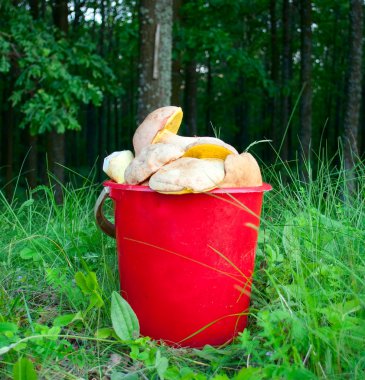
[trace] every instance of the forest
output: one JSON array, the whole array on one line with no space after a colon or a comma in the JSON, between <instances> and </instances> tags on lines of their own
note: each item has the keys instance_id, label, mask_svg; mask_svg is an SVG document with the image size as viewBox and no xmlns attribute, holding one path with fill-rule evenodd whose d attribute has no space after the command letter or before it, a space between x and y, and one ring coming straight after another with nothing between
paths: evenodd
<instances>
[{"instance_id":1,"label":"forest","mask_svg":"<svg viewBox=\"0 0 365 380\"><path fill-rule=\"evenodd\" d=\"M364 0L0 0L0 379L29 380L147 380L344 380L365 378L365 140L364 19ZM179 135L219 137L231 146L230 154L222 159L196 161L218 165L225 179L227 158L252 157L260 185L226 190L215 186L195 194L176 191L169 195L143 187L105 182L103 159L114 152L133 150L132 139L137 128L151 111L164 107L184 112ZM220 335L226 322L234 325L220 343L190 344L212 330ZM173 325L179 338L149 333L144 326L166 330ZM183 149L178 160L187 159Z\"/></svg>"},{"instance_id":2,"label":"forest","mask_svg":"<svg viewBox=\"0 0 365 380\"><path fill-rule=\"evenodd\" d=\"M62 183L67 180L67 168L86 174L93 170L100 181L103 177L101 171L102 159L111 152L131 148L131 139L136 128L153 109L166 105L180 105L184 111L182 134L212 136L216 134L242 151L254 141L271 140L256 145L253 152L265 165L284 164L294 165L321 157L339 166L343 152L349 165L363 156L365 145L365 127L362 73L363 5L361 1L344 1L254 0L246 1L202 0L192 1L174 0L158 1L151 19L144 18L143 8L151 11L155 1L91 1L2 0L0 40L1 154L0 162L2 187L11 195L15 179L21 171L30 187L47 182L47 167ZM154 67L156 24L160 24L158 67Z\"/></svg>"}]
</instances>

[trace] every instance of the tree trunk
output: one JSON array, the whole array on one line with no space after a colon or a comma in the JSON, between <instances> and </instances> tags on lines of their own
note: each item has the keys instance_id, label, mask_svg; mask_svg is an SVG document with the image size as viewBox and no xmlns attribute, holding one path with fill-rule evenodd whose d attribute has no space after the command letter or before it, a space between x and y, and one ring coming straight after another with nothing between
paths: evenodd
<instances>
[{"instance_id":1,"label":"tree trunk","mask_svg":"<svg viewBox=\"0 0 365 380\"><path fill-rule=\"evenodd\" d=\"M157 108L164 106L170 105L171 99L171 77L172 33L172 0L158 0L154 1L145 0L141 0L140 5L140 48L138 109L138 122L140 122L151 112Z\"/></svg>"},{"instance_id":2,"label":"tree trunk","mask_svg":"<svg viewBox=\"0 0 365 380\"><path fill-rule=\"evenodd\" d=\"M97 164L98 180L101 181L102 179L102 167L103 159L105 156L105 146L104 140L105 142L104 121L104 116L105 102L104 99L101 105L98 110L98 159Z\"/></svg>"},{"instance_id":3,"label":"tree trunk","mask_svg":"<svg viewBox=\"0 0 365 380\"><path fill-rule=\"evenodd\" d=\"M30 12L34 20L37 20L39 17L39 4L38 0L29 0Z\"/></svg>"},{"instance_id":4,"label":"tree trunk","mask_svg":"<svg viewBox=\"0 0 365 380\"><path fill-rule=\"evenodd\" d=\"M176 58L172 62L172 87L171 104L176 106L180 106L182 104L181 89L183 81L183 76L181 72L182 70L181 57L179 53ZM180 18L179 11L182 4L182 0L173 0L173 25L174 25L180 22Z\"/></svg>"},{"instance_id":5,"label":"tree trunk","mask_svg":"<svg viewBox=\"0 0 365 380\"><path fill-rule=\"evenodd\" d=\"M302 163L310 161L311 138L312 124L312 61L311 57L312 51L312 32L311 28L312 22L312 4L311 0L300 0L301 10L301 83L303 90L300 105L300 141L304 155L301 158L301 171L305 170Z\"/></svg>"},{"instance_id":6,"label":"tree trunk","mask_svg":"<svg viewBox=\"0 0 365 380\"><path fill-rule=\"evenodd\" d=\"M284 161L288 160L288 146L291 139L291 130L289 125L290 109L290 86L292 70L292 3L288 0L283 0L283 47L282 70L282 119L281 123L282 135L282 139L281 157Z\"/></svg>"},{"instance_id":7,"label":"tree trunk","mask_svg":"<svg viewBox=\"0 0 365 380\"><path fill-rule=\"evenodd\" d=\"M52 10L53 20L56 27L63 32L66 33L68 32L68 5L67 0L54 0Z\"/></svg>"},{"instance_id":8,"label":"tree trunk","mask_svg":"<svg viewBox=\"0 0 365 380\"><path fill-rule=\"evenodd\" d=\"M325 143L328 147L335 146L335 151L337 150L338 140L338 135L332 132L336 130L335 125L335 115L337 111L334 107L336 99L336 93L338 93L335 88L339 82L341 87L341 81L337 80L337 76L339 52L338 41L339 34L337 33L339 25L338 26L339 16L339 4L333 4L334 17L334 21L331 27L332 39L331 45L325 53L324 66L329 68L330 75L325 88L325 98L324 107L327 112L325 116L328 121L323 134ZM342 44L341 39L339 44Z\"/></svg>"},{"instance_id":9,"label":"tree trunk","mask_svg":"<svg viewBox=\"0 0 365 380\"><path fill-rule=\"evenodd\" d=\"M52 173L56 177L55 186L55 199L58 204L62 203L63 199L62 189L62 185L65 181L65 172L64 168L65 162L65 135L57 133L56 131L52 131L49 135L50 143L50 148L51 150L50 155L51 161L50 161ZM52 10L54 23L57 28L61 31L66 34L68 31L68 5L67 0L54 0Z\"/></svg>"},{"instance_id":10,"label":"tree trunk","mask_svg":"<svg viewBox=\"0 0 365 380\"><path fill-rule=\"evenodd\" d=\"M361 101L361 88L362 74L361 70L362 60L363 16L363 2L360 0L350 0L350 33L349 66L347 102L344 126L344 154L345 168L352 173L355 163L355 161L359 154L358 147L359 121L359 116ZM355 191L355 182L350 179L350 191Z\"/></svg>"},{"instance_id":11,"label":"tree trunk","mask_svg":"<svg viewBox=\"0 0 365 380\"><path fill-rule=\"evenodd\" d=\"M271 118L270 123L270 129L273 139L281 139L281 137L277 130L277 118L278 98L276 92L276 87L278 86L279 72L279 53L277 35L277 28L276 5L276 0L270 0L270 21L271 43L271 79L275 88L273 96L270 100L270 114ZM279 141L277 141L275 145L278 145Z\"/></svg>"},{"instance_id":12,"label":"tree trunk","mask_svg":"<svg viewBox=\"0 0 365 380\"><path fill-rule=\"evenodd\" d=\"M32 136L29 130L27 130L28 136L27 135L29 149L28 162L28 171L27 175L28 185L32 188L37 187L38 167L38 136ZM39 17L39 0L29 0L29 4L32 17L36 21Z\"/></svg>"},{"instance_id":13,"label":"tree trunk","mask_svg":"<svg viewBox=\"0 0 365 380\"><path fill-rule=\"evenodd\" d=\"M185 119L187 130L188 135L193 136L197 136L197 81L196 62L187 62L185 70Z\"/></svg>"},{"instance_id":14,"label":"tree trunk","mask_svg":"<svg viewBox=\"0 0 365 380\"><path fill-rule=\"evenodd\" d=\"M55 199L58 204L62 203L63 199L62 186L65 180L65 173L64 169L65 161L65 135L58 133L54 130L49 133L48 137L49 141L49 151L48 155L49 159L50 169L52 173L55 178L54 185Z\"/></svg>"},{"instance_id":15,"label":"tree trunk","mask_svg":"<svg viewBox=\"0 0 365 380\"><path fill-rule=\"evenodd\" d=\"M75 15L74 20L74 28L76 29L78 28L80 24L80 20L81 20L83 15L81 7L82 7L81 1L79 0L74 0L74 11Z\"/></svg>"},{"instance_id":16,"label":"tree trunk","mask_svg":"<svg viewBox=\"0 0 365 380\"><path fill-rule=\"evenodd\" d=\"M96 120L96 110L94 105L90 102L87 106L86 111L86 132L87 150L86 148L87 156L87 160L89 167L93 167L95 165L95 161L98 154L97 144L98 132Z\"/></svg>"},{"instance_id":17,"label":"tree trunk","mask_svg":"<svg viewBox=\"0 0 365 380\"><path fill-rule=\"evenodd\" d=\"M33 136L32 135L28 134L28 144L30 149L28 159L28 167L29 167L27 176L28 184L30 188L34 188L37 186L38 168L38 137L37 135Z\"/></svg>"},{"instance_id":18,"label":"tree trunk","mask_svg":"<svg viewBox=\"0 0 365 380\"><path fill-rule=\"evenodd\" d=\"M3 162L1 163L5 165L5 179L6 181L5 192L8 199L11 199L13 194L13 184L14 170L13 165L14 159L13 155L14 145L14 111L11 103L8 99L10 95L13 91L13 86L14 80L11 72L8 76L9 85L4 88L4 99L7 99L2 105L2 125L3 129L2 140L2 156Z\"/></svg>"},{"instance_id":19,"label":"tree trunk","mask_svg":"<svg viewBox=\"0 0 365 380\"><path fill-rule=\"evenodd\" d=\"M210 54L208 52L207 67L207 77L206 98L206 104L205 125L205 135L211 135L212 131L212 119L211 114L212 106L213 88L213 84L212 71Z\"/></svg>"},{"instance_id":20,"label":"tree trunk","mask_svg":"<svg viewBox=\"0 0 365 380\"><path fill-rule=\"evenodd\" d=\"M119 130L120 128L119 123L120 125L119 106L118 101L118 97L114 97L113 105L114 107L114 118L115 122L114 129L114 141L116 149L117 150L121 149L120 148L120 135L119 137L120 132Z\"/></svg>"},{"instance_id":21,"label":"tree trunk","mask_svg":"<svg viewBox=\"0 0 365 380\"><path fill-rule=\"evenodd\" d=\"M113 138L114 137L113 132L112 112L111 107L111 101L110 96L106 96L106 119L107 139L107 152L108 154L112 153L115 149L115 142Z\"/></svg>"},{"instance_id":22,"label":"tree trunk","mask_svg":"<svg viewBox=\"0 0 365 380\"><path fill-rule=\"evenodd\" d=\"M236 102L234 111L235 115L235 125L239 128L236 135L236 139L238 142L238 150L243 151L248 145L248 124L249 104L245 92L246 87L244 75L240 74L237 80L236 85L235 92L234 90L235 102Z\"/></svg>"},{"instance_id":23,"label":"tree trunk","mask_svg":"<svg viewBox=\"0 0 365 380\"><path fill-rule=\"evenodd\" d=\"M46 15L46 9L47 7L46 0L41 0L41 5L40 10L41 14L41 18L44 19Z\"/></svg>"}]
</instances>

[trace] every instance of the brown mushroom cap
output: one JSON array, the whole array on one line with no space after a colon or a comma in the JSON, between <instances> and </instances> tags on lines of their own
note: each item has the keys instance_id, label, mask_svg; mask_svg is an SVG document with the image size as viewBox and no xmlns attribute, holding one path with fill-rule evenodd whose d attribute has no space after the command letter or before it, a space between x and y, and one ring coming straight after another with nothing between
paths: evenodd
<instances>
[{"instance_id":1,"label":"brown mushroom cap","mask_svg":"<svg viewBox=\"0 0 365 380\"><path fill-rule=\"evenodd\" d=\"M127 184L135 185L143 182L163 166L174 160L176 160L184 154L184 150L172 144L164 144L160 143L158 144L149 145L143 148L139 155L135 157L133 161L128 166L125 171L125 180Z\"/></svg>"},{"instance_id":2,"label":"brown mushroom cap","mask_svg":"<svg viewBox=\"0 0 365 380\"><path fill-rule=\"evenodd\" d=\"M150 188L161 193L179 194L205 192L214 188L224 179L224 165L223 161L214 159L210 160L183 157L178 159L163 167L151 176L149 183Z\"/></svg>"},{"instance_id":3,"label":"brown mushroom cap","mask_svg":"<svg viewBox=\"0 0 365 380\"><path fill-rule=\"evenodd\" d=\"M133 144L136 156L140 154L141 150L146 146L151 144L160 131L165 129L165 128L171 132L176 134L180 126L183 114L181 107L169 106L157 109L148 115L137 129L133 137Z\"/></svg>"},{"instance_id":4,"label":"brown mushroom cap","mask_svg":"<svg viewBox=\"0 0 365 380\"><path fill-rule=\"evenodd\" d=\"M223 181L218 186L222 188L237 187L241 187L262 186L262 180L260 168L257 162L253 156L249 153L244 152L240 155L231 155L227 156L224 162L225 172L226 173Z\"/></svg>"}]
</instances>

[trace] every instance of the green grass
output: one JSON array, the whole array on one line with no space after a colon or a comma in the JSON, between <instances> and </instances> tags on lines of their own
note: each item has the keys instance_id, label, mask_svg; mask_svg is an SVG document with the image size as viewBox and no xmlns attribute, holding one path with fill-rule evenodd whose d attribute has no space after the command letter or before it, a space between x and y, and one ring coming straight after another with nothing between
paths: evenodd
<instances>
[{"instance_id":1,"label":"green grass","mask_svg":"<svg viewBox=\"0 0 365 380\"><path fill-rule=\"evenodd\" d=\"M357 171L359 192L353 196L346 191L347 176L343 169L333 169L331 163L318 160L317 178L304 183L296 172L283 166L264 170L265 179L273 184L274 190L266 195L258 247L249 325L234 343L222 348L206 347L202 350L172 349L144 338L131 342L120 342L111 329L110 294L119 287L114 241L97 230L93 218L93 206L101 187L86 178L79 188L66 187L64 205L57 207L49 187L40 187L30 192L27 199L8 201L0 193L0 347L7 351L0 356L0 379L6 379L28 364L29 377L33 369L41 379L102 379L156 379L160 376L169 379L335 379L365 379L365 166L360 163ZM85 274L95 272L98 283L91 286L89 294L76 285L75 274L81 271Z\"/></svg>"}]
</instances>

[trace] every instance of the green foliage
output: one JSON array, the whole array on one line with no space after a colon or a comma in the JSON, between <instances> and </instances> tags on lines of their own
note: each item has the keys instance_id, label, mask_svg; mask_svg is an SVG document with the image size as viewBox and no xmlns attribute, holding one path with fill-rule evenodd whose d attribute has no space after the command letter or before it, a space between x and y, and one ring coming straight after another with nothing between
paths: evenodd
<instances>
[{"instance_id":1,"label":"green foliage","mask_svg":"<svg viewBox=\"0 0 365 380\"><path fill-rule=\"evenodd\" d=\"M76 283L82 291L84 295L89 296L90 302L87 310L91 310L93 307L100 308L104 306L104 302L100 294L100 290L96 276L95 272L89 272L86 276L81 272L77 272L75 275L75 279Z\"/></svg>"},{"instance_id":2,"label":"green foliage","mask_svg":"<svg viewBox=\"0 0 365 380\"><path fill-rule=\"evenodd\" d=\"M118 287L118 274L115 241L105 237L96 229L92 217L92 207L96 199L96 189L89 182L79 189L65 188L65 204L61 207L55 205L47 188L39 189L30 195L33 201L16 201L11 205L1 196L0 227L4 232L0 237L0 378L10 378L19 359L26 358L32 362L39 378L71 375L86 378L97 374L115 379L145 377L149 379L183 380L227 379L242 380L345 378L362 379L365 373L364 358L365 325L364 204L361 198L343 202L344 172L332 172L321 166L318 170L322 177L304 184L290 171L291 182L284 185L273 173L266 169L264 173L275 189L266 195L259 239L248 328L226 347L207 346L201 349L174 349L145 337L137 337L137 321L130 308L115 291Z\"/></svg>"},{"instance_id":3,"label":"green foliage","mask_svg":"<svg viewBox=\"0 0 365 380\"><path fill-rule=\"evenodd\" d=\"M106 63L95 51L95 46L87 36L81 36L76 39L68 39L58 33L56 29L40 21L35 22L26 10L22 11L18 8L10 7L3 17L6 22L6 33L2 34L0 40L0 50L2 58L0 62L0 72L9 72L12 64L15 68L16 76L15 87L11 97L12 104L19 107L23 115L20 128L29 127L32 134L43 133L47 131L55 130L59 133L64 133L66 129L77 130L81 128L78 118L78 114L81 104L89 104L100 105L105 91L116 91L113 87L114 75Z\"/></svg>"},{"instance_id":4,"label":"green foliage","mask_svg":"<svg viewBox=\"0 0 365 380\"><path fill-rule=\"evenodd\" d=\"M38 379L33 363L29 359L25 358L20 358L15 364L13 370L13 379L16 380L36 380Z\"/></svg>"},{"instance_id":5,"label":"green foliage","mask_svg":"<svg viewBox=\"0 0 365 380\"><path fill-rule=\"evenodd\" d=\"M213 135L212 127L221 129L221 139L234 142L240 149L244 149L241 141L237 141L238 128L246 128L238 125L234 117L237 107L242 107L243 103L254 104L259 108L263 93L274 93L276 84L272 83L264 64L265 46L269 42L267 33L259 33L253 42L249 31L267 28L267 16L261 13L267 5L266 1L254 5L246 1L229 2L220 0L208 1L185 1L179 10L180 20L174 25L175 29L174 57L184 64L193 61L196 65L198 84L198 125L199 133ZM207 75L211 75L212 87L212 94L207 93ZM204 119L208 113L212 119L208 120L211 125ZM253 15L253 8L257 11ZM243 112L247 113L246 108Z\"/></svg>"},{"instance_id":6,"label":"green foliage","mask_svg":"<svg viewBox=\"0 0 365 380\"><path fill-rule=\"evenodd\" d=\"M127 301L122 298L119 293L113 291L111 298L111 318L113 327L116 334L121 340L130 340L138 338L140 333L139 328L139 323L137 317Z\"/></svg>"}]
</instances>

